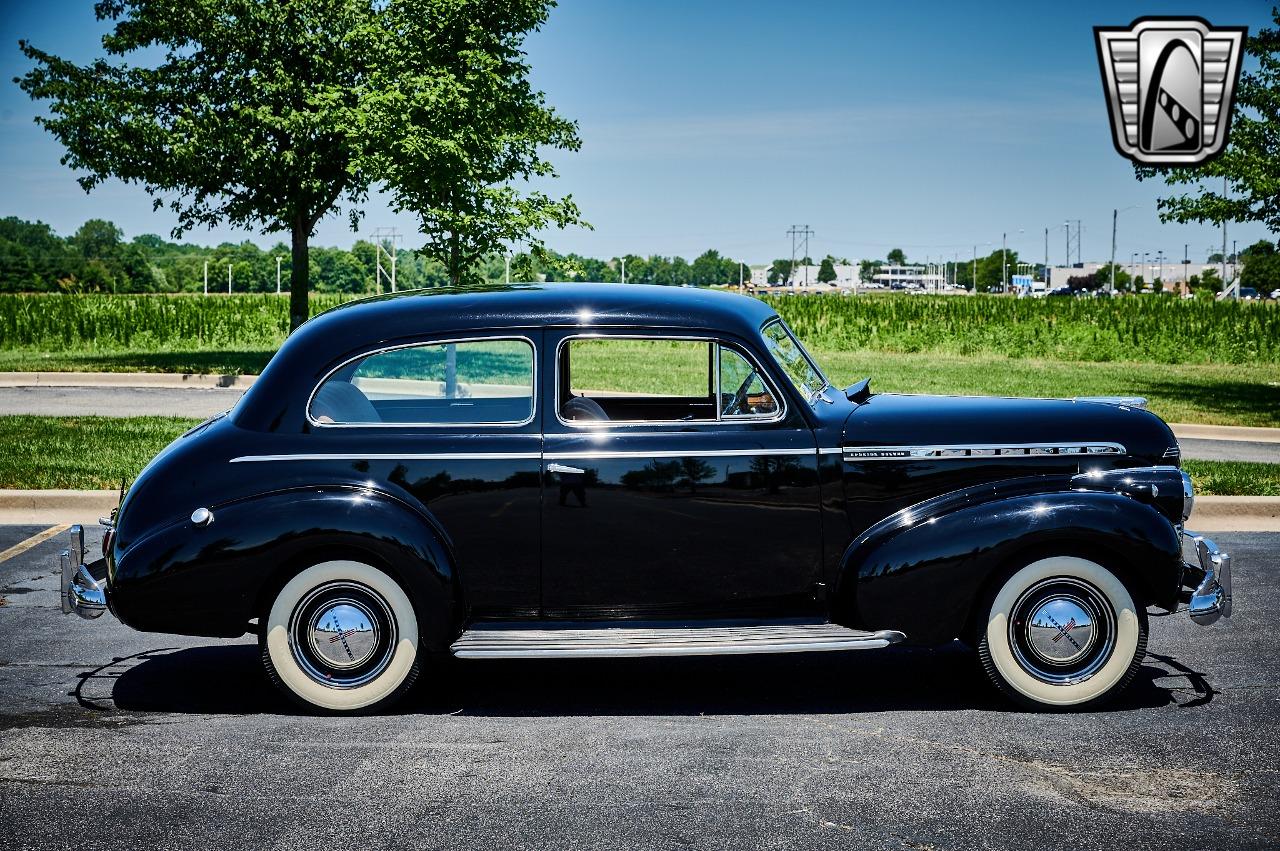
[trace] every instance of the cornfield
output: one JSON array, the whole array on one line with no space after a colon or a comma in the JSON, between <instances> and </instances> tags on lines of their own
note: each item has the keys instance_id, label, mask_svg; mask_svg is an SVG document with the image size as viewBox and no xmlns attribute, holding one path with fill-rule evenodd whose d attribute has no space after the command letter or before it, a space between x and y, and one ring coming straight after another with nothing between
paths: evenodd
<instances>
[{"instance_id":1,"label":"cornfield","mask_svg":"<svg viewBox=\"0 0 1280 851\"><path fill-rule=\"evenodd\" d=\"M1280 363L1280 310L1272 303L1199 301L1147 296L1110 299L1017 299L995 296L906 296L843 297L822 295L768 298L810 349L828 351L934 352L961 355L981 354L1077 361L1136 361L1166 363ZM100 295L0 295L0 348L54 351L166 348L209 349L248 347L275 349L288 335L288 300L277 295L230 296ZM341 295L312 295L311 307L314 314L341 303Z\"/></svg>"},{"instance_id":2,"label":"cornfield","mask_svg":"<svg viewBox=\"0 0 1280 851\"><path fill-rule=\"evenodd\" d=\"M981 354L1074 361L1134 361L1164 363L1275 363L1280 361L1280 311L1274 303L1188 300L1156 296L1139 296L1110 299L1052 298L1035 299L994 296L930 296L902 295L859 297L823 296L767 298L808 346L818 350L875 350L900 353L931 352L961 355Z\"/></svg>"}]
</instances>

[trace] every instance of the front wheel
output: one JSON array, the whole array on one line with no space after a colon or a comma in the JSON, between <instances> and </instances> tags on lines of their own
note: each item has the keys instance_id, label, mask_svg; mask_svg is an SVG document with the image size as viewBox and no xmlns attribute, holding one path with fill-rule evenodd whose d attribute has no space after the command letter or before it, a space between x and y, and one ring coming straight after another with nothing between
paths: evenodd
<instances>
[{"instance_id":1,"label":"front wheel","mask_svg":"<svg viewBox=\"0 0 1280 851\"><path fill-rule=\"evenodd\" d=\"M309 708L333 712L366 712L389 705L406 691L418 676L419 636L416 614L407 594L393 578L369 565L353 561L330 561L310 566L291 579L277 595L264 622L262 660L269 679L292 699Z\"/></svg>"},{"instance_id":2,"label":"front wheel","mask_svg":"<svg viewBox=\"0 0 1280 851\"><path fill-rule=\"evenodd\" d=\"M1069 556L1040 559L1020 569L996 592L979 627L978 654L984 670L999 689L1019 703L1032 708L1077 708L1100 705L1123 689L1134 676L1145 653L1148 632L1145 610L1137 606L1123 582L1113 572L1090 560Z\"/></svg>"}]
</instances>

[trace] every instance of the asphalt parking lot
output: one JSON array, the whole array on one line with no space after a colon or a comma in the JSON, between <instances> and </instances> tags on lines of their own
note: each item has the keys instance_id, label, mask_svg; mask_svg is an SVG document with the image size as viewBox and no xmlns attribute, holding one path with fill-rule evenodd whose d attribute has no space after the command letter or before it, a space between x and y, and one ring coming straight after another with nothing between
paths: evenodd
<instances>
[{"instance_id":1,"label":"asphalt parking lot","mask_svg":"<svg viewBox=\"0 0 1280 851\"><path fill-rule=\"evenodd\" d=\"M59 535L0 563L0 848L665 848L954 848L1277 847L1280 842L1280 637L1271 616L1280 606L1280 534L1225 533L1214 537L1235 556L1236 615L1210 628L1197 628L1182 614L1152 619L1149 655L1133 687L1106 711L1048 715L1017 712L988 689L962 649L872 651L804 656L446 663L431 670L394 714L368 718L312 718L295 712L261 677L252 640L188 639L132 632L107 616L93 623L60 614L53 555L65 545ZM41 530L0 526L0 552Z\"/></svg>"}]
</instances>

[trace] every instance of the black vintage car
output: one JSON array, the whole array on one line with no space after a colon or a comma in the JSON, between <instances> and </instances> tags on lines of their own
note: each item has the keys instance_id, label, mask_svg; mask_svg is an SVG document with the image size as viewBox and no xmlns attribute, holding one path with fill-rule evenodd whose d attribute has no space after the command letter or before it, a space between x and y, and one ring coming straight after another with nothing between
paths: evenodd
<instances>
[{"instance_id":1,"label":"black vintage car","mask_svg":"<svg viewBox=\"0 0 1280 851\"><path fill-rule=\"evenodd\" d=\"M349 303L311 320L293 334L235 408L180 436L142 471L107 524L102 559L86 565L81 530L64 556L64 608L92 618L106 609L139 630L210 636L258 635L268 676L301 704L328 711L370 711L404 693L428 658L659 656L877 649L903 642L931 645L960 639L974 647L993 683L1015 700L1035 708L1095 705L1124 688L1145 654L1148 606L1173 611L1183 602L1200 624L1231 614L1230 557L1183 527L1194 500L1171 429L1132 401L1034 400L872 394L866 381L837 391L774 311L758 300L721 292L644 286L555 284L412 292Z\"/></svg>"}]
</instances>

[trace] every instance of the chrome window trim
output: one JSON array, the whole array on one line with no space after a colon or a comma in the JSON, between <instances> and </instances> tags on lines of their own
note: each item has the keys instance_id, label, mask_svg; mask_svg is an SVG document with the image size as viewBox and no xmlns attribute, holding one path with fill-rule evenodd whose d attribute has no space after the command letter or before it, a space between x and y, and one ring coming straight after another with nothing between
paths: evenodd
<instances>
[{"instance_id":1,"label":"chrome window trim","mask_svg":"<svg viewBox=\"0 0 1280 851\"><path fill-rule=\"evenodd\" d=\"M770 424L784 420L788 410L785 394L779 394L767 374L750 352L717 336L705 336L653 333L637 334L617 334L584 332L564 336L557 345L554 366L554 396L552 406L559 424L577 429L596 432L616 426L626 428L656 426L701 427L735 423ZM562 418L559 404L561 371L559 367L564 347L574 339L619 339L685 341L708 343L715 347L715 386L716 418L699 420L611 420L603 422L569 421ZM722 345L728 345L744 357L757 372L766 387L781 404L777 412L769 416L753 415L722 417L719 408L719 359L718 348Z\"/></svg>"},{"instance_id":2,"label":"chrome window trim","mask_svg":"<svg viewBox=\"0 0 1280 851\"><path fill-rule=\"evenodd\" d=\"M553 452L545 453L543 457L547 460L625 459L636 458L724 457L759 456L768 456L783 455L787 456L816 455L816 450L812 448L777 448L775 449L727 449L686 451L682 450L592 450Z\"/></svg>"},{"instance_id":3,"label":"chrome window trim","mask_svg":"<svg viewBox=\"0 0 1280 851\"><path fill-rule=\"evenodd\" d=\"M484 427L517 428L533 423L537 415L538 381L538 347L530 337L518 334L503 334L492 336L476 336L435 340L431 339L373 349L346 359L328 371L309 393L305 411L306 420L312 427L328 429L364 429L371 428L394 429L439 429ZM311 417L311 407L315 397L321 387L337 372L354 362L380 354L410 348L473 342L498 341L504 340L521 341L529 345L531 358L531 378L530 413L527 418L519 421L460 422L452 423L322 423Z\"/></svg>"},{"instance_id":4,"label":"chrome window trim","mask_svg":"<svg viewBox=\"0 0 1280 851\"><path fill-rule=\"evenodd\" d=\"M1078 442L932 445L864 447L843 447L841 451L846 461L979 460L995 458L1059 457L1085 457L1103 455L1123 455L1127 451L1122 444L1102 441L1076 441Z\"/></svg>"}]
</instances>

